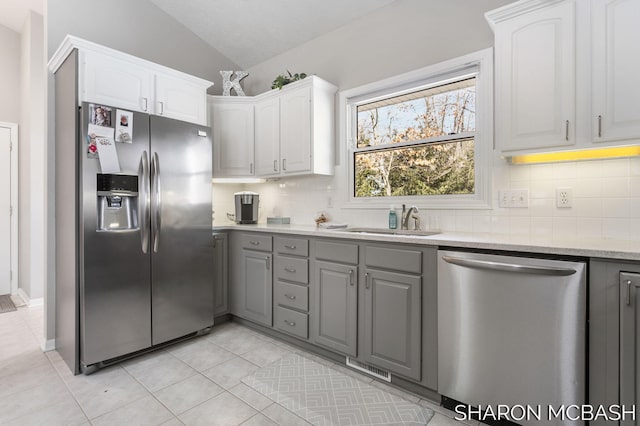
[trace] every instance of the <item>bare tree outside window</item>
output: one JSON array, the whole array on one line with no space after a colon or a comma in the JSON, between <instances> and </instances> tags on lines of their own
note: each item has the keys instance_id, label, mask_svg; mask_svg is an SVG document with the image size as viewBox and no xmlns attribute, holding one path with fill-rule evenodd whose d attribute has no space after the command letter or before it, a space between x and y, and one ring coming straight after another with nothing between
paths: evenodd
<instances>
[{"instance_id":1,"label":"bare tree outside window","mask_svg":"<svg viewBox=\"0 0 640 426\"><path fill-rule=\"evenodd\" d=\"M354 193L356 197L377 197L461 194L473 194L475 190L474 169L474 133L476 129L476 102L475 77L439 86L359 105L357 109L357 141L354 157L355 186Z\"/></svg>"}]
</instances>

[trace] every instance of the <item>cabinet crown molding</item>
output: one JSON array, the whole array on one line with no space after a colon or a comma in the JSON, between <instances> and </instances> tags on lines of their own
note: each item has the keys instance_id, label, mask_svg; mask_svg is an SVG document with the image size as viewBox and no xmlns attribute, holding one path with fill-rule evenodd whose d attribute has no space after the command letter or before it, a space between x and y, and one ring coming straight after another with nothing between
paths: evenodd
<instances>
[{"instance_id":1,"label":"cabinet crown molding","mask_svg":"<svg viewBox=\"0 0 640 426\"><path fill-rule=\"evenodd\" d=\"M502 7L485 13L485 18L488 22L493 30L495 31L495 25L499 23L517 16L525 14L539 9L544 8L560 3L574 0L521 0L514 3L506 5Z\"/></svg>"},{"instance_id":2,"label":"cabinet crown molding","mask_svg":"<svg viewBox=\"0 0 640 426\"><path fill-rule=\"evenodd\" d=\"M49 61L47 65L50 72L55 73L73 50L94 52L101 55L108 56L135 64L163 74L172 75L191 81L196 84L209 87L215 84L210 81L146 60L81 38L71 35L67 35Z\"/></svg>"}]
</instances>

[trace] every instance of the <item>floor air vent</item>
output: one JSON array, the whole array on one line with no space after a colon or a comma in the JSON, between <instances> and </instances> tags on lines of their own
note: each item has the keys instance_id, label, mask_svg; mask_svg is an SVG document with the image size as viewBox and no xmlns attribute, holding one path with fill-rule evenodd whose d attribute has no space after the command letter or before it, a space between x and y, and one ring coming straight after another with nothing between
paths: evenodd
<instances>
[{"instance_id":1,"label":"floor air vent","mask_svg":"<svg viewBox=\"0 0 640 426\"><path fill-rule=\"evenodd\" d=\"M391 376L389 372L354 359L346 356L346 365L356 369L365 373L386 381L391 383Z\"/></svg>"}]
</instances>

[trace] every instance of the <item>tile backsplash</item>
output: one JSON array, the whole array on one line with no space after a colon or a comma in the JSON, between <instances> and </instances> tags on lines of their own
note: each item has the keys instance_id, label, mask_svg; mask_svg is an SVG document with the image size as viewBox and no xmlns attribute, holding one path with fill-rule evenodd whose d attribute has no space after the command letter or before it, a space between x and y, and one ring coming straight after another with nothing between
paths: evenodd
<instances>
[{"instance_id":1,"label":"tile backsplash","mask_svg":"<svg viewBox=\"0 0 640 426\"><path fill-rule=\"evenodd\" d=\"M494 233L544 239L585 239L600 238L630 240L640 240L640 158L609 159L567 163L511 166L497 156L492 162L493 209L481 210L430 210L427 204L419 205L423 229L438 228L443 231ZM352 226L387 227L387 209L354 209L347 206L346 174L343 167L336 166L336 176L328 177L319 176L283 179L260 184L242 185L214 184L214 224L228 224L225 212L233 213L233 193L240 190L250 190L260 193L260 222L266 222L266 216L282 215L290 217L293 224L314 224L314 217L320 212L326 212L332 221L346 223ZM498 192L502 189L529 189L529 208L498 208ZM572 188L572 208L556 208L556 188Z\"/></svg>"}]
</instances>

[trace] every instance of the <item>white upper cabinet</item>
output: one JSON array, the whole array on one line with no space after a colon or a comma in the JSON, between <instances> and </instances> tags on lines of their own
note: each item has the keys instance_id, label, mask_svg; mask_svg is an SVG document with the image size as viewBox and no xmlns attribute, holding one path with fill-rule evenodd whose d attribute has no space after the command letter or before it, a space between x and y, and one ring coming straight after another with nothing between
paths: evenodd
<instances>
[{"instance_id":1,"label":"white upper cabinet","mask_svg":"<svg viewBox=\"0 0 640 426\"><path fill-rule=\"evenodd\" d=\"M486 16L495 33L495 59L496 63L495 90L496 149L507 155L526 153L627 145L640 143L640 85L636 82L640 71L640 57L637 53L640 36L640 0L521 0L490 12Z\"/></svg>"},{"instance_id":2,"label":"white upper cabinet","mask_svg":"<svg viewBox=\"0 0 640 426\"><path fill-rule=\"evenodd\" d=\"M334 167L334 99L337 88L331 84L315 76L310 76L302 80L288 85L281 90L274 90L252 97L210 96L210 105L213 109L214 176L219 178L226 177L250 177L269 178L296 175L308 175L313 174L332 175ZM241 130L236 129L239 125L235 119L215 119L218 108L241 103L255 107L255 118ZM222 156L220 160L215 159L216 149L233 154L235 164L252 164L251 169L231 168L225 162L216 167L217 161L226 161ZM249 138L255 149L255 168L253 167L254 151L247 148Z\"/></svg>"},{"instance_id":3,"label":"white upper cabinet","mask_svg":"<svg viewBox=\"0 0 640 426\"><path fill-rule=\"evenodd\" d=\"M154 110L156 114L183 121L204 124L206 123L207 107L207 95L202 86L182 77L171 75L156 74L155 79L155 87Z\"/></svg>"},{"instance_id":4,"label":"white upper cabinet","mask_svg":"<svg viewBox=\"0 0 640 426\"><path fill-rule=\"evenodd\" d=\"M569 146L575 145L575 5L572 1L560 2L549 2L550 6L529 9L504 7L487 15L493 26L495 34L496 146L502 152Z\"/></svg>"},{"instance_id":5,"label":"white upper cabinet","mask_svg":"<svg viewBox=\"0 0 640 426\"><path fill-rule=\"evenodd\" d=\"M77 49L79 53L79 102L93 102L145 113L164 116L183 121L204 125L207 121L207 90L213 83L121 52L72 36L67 36L49 62L50 72L55 72L73 50Z\"/></svg>"},{"instance_id":6,"label":"white upper cabinet","mask_svg":"<svg viewBox=\"0 0 640 426\"><path fill-rule=\"evenodd\" d=\"M640 41L640 0L592 0L592 117L591 117L593 141L602 142L636 139L640 139L640 85L637 80L640 73L640 51L638 45Z\"/></svg>"},{"instance_id":7,"label":"white upper cabinet","mask_svg":"<svg viewBox=\"0 0 640 426\"><path fill-rule=\"evenodd\" d=\"M210 124L212 128L213 152L213 178L248 177L254 177L254 105L251 99L246 97L230 97L212 96L209 103L210 109Z\"/></svg>"},{"instance_id":8,"label":"white upper cabinet","mask_svg":"<svg viewBox=\"0 0 640 426\"><path fill-rule=\"evenodd\" d=\"M91 52L86 52L80 56L81 81L82 79L80 97L85 101L107 104L137 111L148 112L153 98L154 73L147 68L107 56Z\"/></svg>"},{"instance_id":9,"label":"white upper cabinet","mask_svg":"<svg viewBox=\"0 0 640 426\"><path fill-rule=\"evenodd\" d=\"M291 174L311 171L311 156L312 140L311 129L313 117L311 115L312 87L301 87L294 90L291 90L283 94L280 101L281 105L280 126L281 137L280 141L281 157L281 167L283 174Z\"/></svg>"},{"instance_id":10,"label":"white upper cabinet","mask_svg":"<svg viewBox=\"0 0 640 426\"><path fill-rule=\"evenodd\" d=\"M280 174L280 97L268 97L268 98L257 101L255 105L255 143L256 165L256 175L264 177L276 176Z\"/></svg>"}]
</instances>

